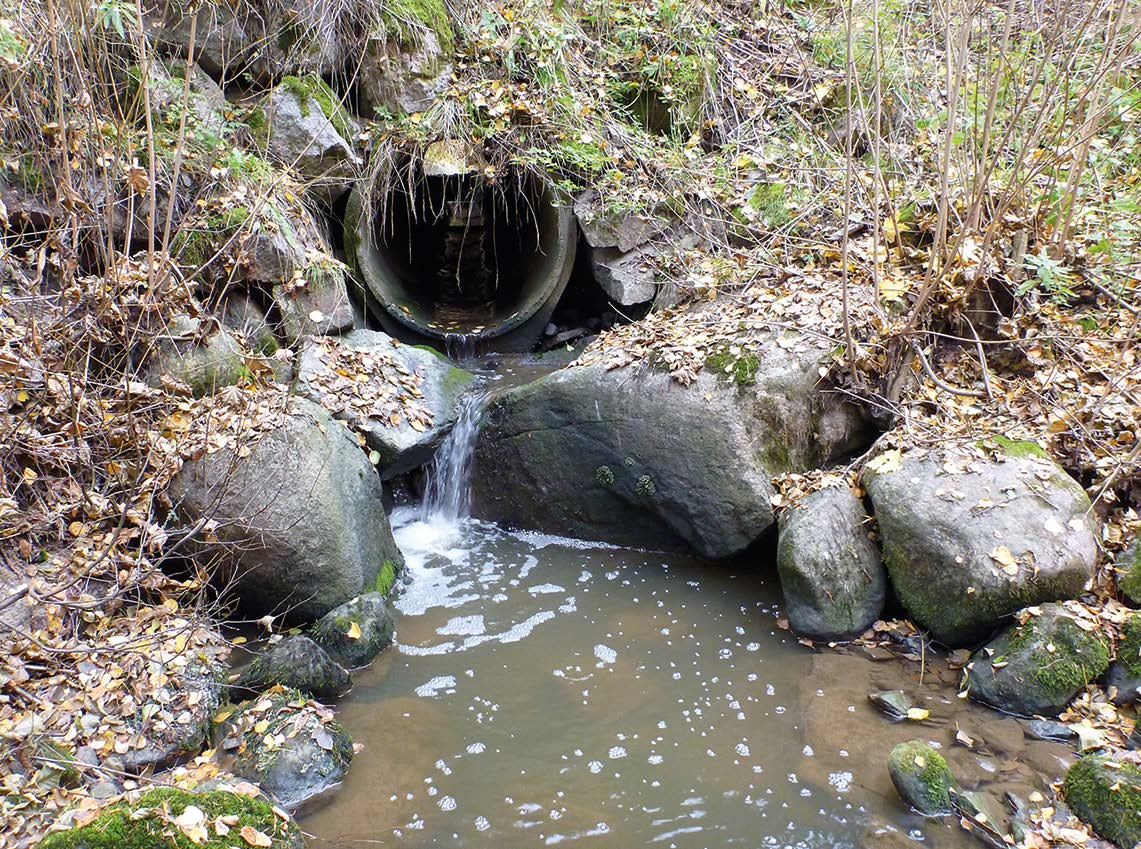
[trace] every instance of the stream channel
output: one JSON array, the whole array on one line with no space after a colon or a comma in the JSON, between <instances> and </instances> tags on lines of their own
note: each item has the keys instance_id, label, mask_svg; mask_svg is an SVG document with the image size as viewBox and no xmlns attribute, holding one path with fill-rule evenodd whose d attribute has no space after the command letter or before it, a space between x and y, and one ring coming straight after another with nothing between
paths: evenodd
<instances>
[{"instance_id":1,"label":"stream channel","mask_svg":"<svg viewBox=\"0 0 1141 849\"><path fill-rule=\"evenodd\" d=\"M314 847L408 846L531 847L573 843L589 847L982 847L951 818L929 821L907 810L892 788L885 765L893 744L918 737L943 750L965 787L984 789L999 804L1005 790L1024 796L1061 773L1072 752L1068 746L1025 739L1022 723L956 698L957 673L930 655L922 667L884 650L811 649L780 627L780 588L772 562L707 563L688 558L504 529L466 515L466 468L478 426L478 404L472 403L437 458L423 504L398 506L391 519L408 567L396 601L397 641L369 670L357 674L355 689L338 708L339 719L363 746L342 788L329 802L300 820ZM892 723L867 701L869 691L901 688L932 713L927 721ZM959 728L976 742L972 751L954 743Z\"/></svg>"}]
</instances>

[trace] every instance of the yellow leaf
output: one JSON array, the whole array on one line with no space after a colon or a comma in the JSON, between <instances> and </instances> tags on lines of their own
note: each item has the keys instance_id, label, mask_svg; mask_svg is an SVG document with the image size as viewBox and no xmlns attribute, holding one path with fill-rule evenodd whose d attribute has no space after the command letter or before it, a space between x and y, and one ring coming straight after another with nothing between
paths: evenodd
<instances>
[{"instance_id":1,"label":"yellow leaf","mask_svg":"<svg viewBox=\"0 0 1141 849\"><path fill-rule=\"evenodd\" d=\"M930 712L926 709L914 707L908 709L906 715L907 719L915 721L923 720L929 718Z\"/></svg>"},{"instance_id":2,"label":"yellow leaf","mask_svg":"<svg viewBox=\"0 0 1141 849\"><path fill-rule=\"evenodd\" d=\"M914 762L917 767L921 768L925 767L926 763L925 758L919 754L914 757Z\"/></svg>"},{"instance_id":3,"label":"yellow leaf","mask_svg":"<svg viewBox=\"0 0 1141 849\"><path fill-rule=\"evenodd\" d=\"M243 840L249 845L255 847L270 847L273 841L269 836L250 825L244 825L239 832Z\"/></svg>"},{"instance_id":4,"label":"yellow leaf","mask_svg":"<svg viewBox=\"0 0 1141 849\"><path fill-rule=\"evenodd\" d=\"M346 633L347 637L352 640L359 640L362 635L361 629L357 622L354 621L350 623L349 628Z\"/></svg>"},{"instance_id":5,"label":"yellow leaf","mask_svg":"<svg viewBox=\"0 0 1141 849\"><path fill-rule=\"evenodd\" d=\"M269 726L269 720L259 720L253 727L254 732L260 735L265 733Z\"/></svg>"}]
</instances>

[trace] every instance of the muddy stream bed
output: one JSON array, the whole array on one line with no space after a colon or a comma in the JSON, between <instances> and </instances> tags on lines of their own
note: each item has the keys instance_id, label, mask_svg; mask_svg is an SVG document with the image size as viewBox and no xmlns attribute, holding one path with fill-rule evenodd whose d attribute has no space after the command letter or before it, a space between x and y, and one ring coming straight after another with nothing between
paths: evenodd
<instances>
[{"instance_id":1,"label":"muddy stream bed","mask_svg":"<svg viewBox=\"0 0 1141 849\"><path fill-rule=\"evenodd\" d=\"M500 529L471 519L451 520L406 506L393 515L396 536L409 565L397 602L397 644L357 680L337 714L363 748L344 785L328 803L300 820L316 847L413 846L527 847L576 842L584 846L773 847L982 846L952 819L926 820L908 811L891 787L885 761L892 744L918 736L941 749L966 787L1025 795L1061 773L1071 751L1067 746L1025 739L1021 723L956 698L957 675L933 656L922 667L879 650L812 650L778 626L780 595L773 565L729 566ZM932 714L927 721L892 723L867 701L868 691L899 687ZM974 752L953 743L959 727L976 741Z\"/></svg>"}]
</instances>

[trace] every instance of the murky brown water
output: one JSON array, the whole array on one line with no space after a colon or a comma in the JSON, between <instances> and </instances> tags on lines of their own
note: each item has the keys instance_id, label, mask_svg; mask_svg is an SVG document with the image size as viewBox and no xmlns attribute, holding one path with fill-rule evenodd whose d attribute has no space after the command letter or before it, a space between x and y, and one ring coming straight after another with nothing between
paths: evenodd
<instances>
[{"instance_id":1,"label":"murky brown water","mask_svg":"<svg viewBox=\"0 0 1141 849\"><path fill-rule=\"evenodd\" d=\"M893 743L919 736L942 748L967 785L1028 791L1043 786L1038 769L1057 776L1066 747L1023 741L1022 724L956 700L954 686L938 686L939 670L927 666L922 704L932 711L930 722L892 724L867 703L868 690L900 687L916 692L918 673L895 661L875 662L859 654L813 653L777 627L779 595L775 580L682 558L589 546L532 534L512 534L478 522L424 524L406 509L395 516L398 540L409 561L410 582L398 603L398 644L364 674L338 714L365 749L355 760L345 785L327 806L301 820L317 846L405 845L410 846L528 847L573 842L589 847L838 847L912 845L967 848L982 845L952 822L927 821L907 811L891 788L884 763ZM979 742L977 753L952 745L957 723Z\"/></svg>"}]
</instances>

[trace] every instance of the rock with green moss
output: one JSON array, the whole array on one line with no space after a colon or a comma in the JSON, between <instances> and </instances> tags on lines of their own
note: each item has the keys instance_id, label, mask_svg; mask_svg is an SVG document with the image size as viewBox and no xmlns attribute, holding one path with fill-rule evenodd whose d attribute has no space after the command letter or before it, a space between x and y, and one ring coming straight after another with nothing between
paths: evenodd
<instances>
[{"instance_id":1,"label":"rock with green moss","mask_svg":"<svg viewBox=\"0 0 1141 849\"><path fill-rule=\"evenodd\" d=\"M292 345L309 335L335 334L351 329L354 323L353 307L348 295L349 281L347 267L323 250L319 254L310 253L291 280L273 285L272 296L279 315L282 334ZM324 250L328 244L321 241Z\"/></svg>"},{"instance_id":2,"label":"rock with green moss","mask_svg":"<svg viewBox=\"0 0 1141 849\"><path fill-rule=\"evenodd\" d=\"M247 293L234 293L224 298L216 311L223 325L242 341L244 348L252 358L256 358L272 371L274 382L288 384L292 377L292 366L290 361L277 356L281 346L268 317L259 304Z\"/></svg>"},{"instance_id":3,"label":"rock with green moss","mask_svg":"<svg viewBox=\"0 0 1141 849\"><path fill-rule=\"evenodd\" d=\"M148 84L150 109L157 125L174 131L183 126L191 137L220 140L227 131L226 111L228 106L225 94L216 82L196 64L187 65L185 61L173 60L169 62L155 61L148 66L149 77ZM141 81L141 72L138 65L129 68L126 90L129 97L137 97Z\"/></svg>"},{"instance_id":4,"label":"rock with green moss","mask_svg":"<svg viewBox=\"0 0 1141 849\"><path fill-rule=\"evenodd\" d=\"M396 0L386 4L382 13L383 27L369 39L360 67L359 84L362 114L370 116L369 110L385 110L393 114L423 112L432 106L448 86L453 67L454 35L446 4L441 0Z\"/></svg>"},{"instance_id":5,"label":"rock with green moss","mask_svg":"<svg viewBox=\"0 0 1141 849\"><path fill-rule=\"evenodd\" d=\"M1128 601L1135 606L1141 606L1141 538L1135 537L1125 549L1119 553L1114 562L1118 588Z\"/></svg>"},{"instance_id":6,"label":"rock with green moss","mask_svg":"<svg viewBox=\"0 0 1141 849\"><path fill-rule=\"evenodd\" d=\"M352 685L351 676L319 645L307 636L290 635L264 648L241 672L232 688L244 694L264 692L274 686L281 686L302 692L322 700L336 699L348 692Z\"/></svg>"},{"instance_id":7,"label":"rock with green moss","mask_svg":"<svg viewBox=\"0 0 1141 849\"><path fill-rule=\"evenodd\" d=\"M1130 849L1141 842L1141 769L1135 763L1115 759L1111 756L1089 756L1077 759L1068 771L1062 787L1062 793L1067 804L1080 819L1092 826L1097 833L1123 849Z\"/></svg>"},{"instance_id":8,"label":"rock with green moss","mask_svg":"<svg viewBox=\"0 0 1141 849\"><path fill-rule=\"evenodd\" d=\"M277 427L241 447L245 457L228 448L188 461L170 484L169 497L179 515L192 524L206 517L217 521L220 545L206 545L199 554L223 575L234 575L243 604L266 613L288 610L297 618L317 618L372 586L384 561L403 562L384 512L382 482L351 433L324 409L303 398L294 397Z\"/></svg>"},{"instance_id":9,"label":"rock with green moss","mask_svg":"<svg viewBox=\"0 0 1141 849\"><path fill-rule=\"evenodd\" d=\"M717 559L743 552L774 522L772 478L776 474L820 468L862 444L867 434L861 414L838 397L820 391L818 369L829 353L808 336L785 348L776 334L763 334L749 343L758 361L752 384L730 384L704 370L687 387L661 369L609 369L603 364L574 365L497 396L486 410L475 451L473 482L474 514L524 528L653 549L692 550Z\"/></svg>"},{"instance_id":10,"label":"rock with green moss","mask_svg":"<svg viewBox=\"0 0 1141 849\"><path fill-rule=\"evenodd\" d=\"M309 194L329 202L345 190L362 161L353 148L353 141L360 129L340 102L339 98L318 75L287 76L272 90L263 107L265 116L264 135L268 157L283 166L294 169L304 180Z\"/></svg>"},{"instance_id":11,"label":"rock with green moss","mask_svg":"<svg viewBox=\"0 0 1141 849\"><path fill-rule=\"evenodd\" d=\"M1050 716L1059 713L1081 689L1101 675L1110 663L1109 645L1100 634L1085 630L1062 605L1044 604L1023 614L1024 622L1013 624L974 654L964 673L963 687L971 698L1007 713L1023 716Z\"/></svg>"},{"instance_id":12,"label":"rock with green moss","mask_svg":"<svg viewBox=\"0 0 1141 849\"><path fill-rule=\"evenodd\" d=\"M325 797L339 786L353 757L352 741L347 731L334 719L332 710L309 700L300 692L284 690L242 703L221 725L219 744L228 765L234 773L255 783L287 810L295 812Z\"/></svg>"},{"instance_id":13,"label":"rock with green moss","mask_svg":"<svg viewBox=\"0 0 1141 849\"><path fill-rule=\"evenodd\" d=\"M881 615L887 592L887 578L878 547L869 537L870 520L862 503L848 486L825 488L811 494L781 515L777 562L789 625L797 634L817 639L843 640L860 634Z\"/></svg>"},{"instance_id":14,"label":"rock with green moss","mask_svg":"<svg viewBox=\"0 0 1141 849\"><path fill-rule=\"evenodd\" d=\"M368 446L379 455L377 464L383 478L388 479L412 470L428 461L456 422L461 400L475 378L434 351L399 343L383 332L362 329L306 347L302 353L298 374L300 393L325 407L356 431L363 433ZM361 380L385 382L397 388L401 382L413 381L421 396L415 400L429 415L431 421L413 423L404 415L394 424L386 409L353 403L361 395L352 388ZM357 372L346 375L337 373L335 365L339 356L346 356L358 363Z\"/></svg>"},{"instance_id":15,"label":"rock with green moss","mask_svg":"<svg viewBox=\"0 0 1141 849\"><path fill-rule=\"evenodd\" d=\"M313 625L309 632L314 641L350 669L360 668L369 664L385 649L392 644L395 630L395 618L379 592L364 594L332 610Z\"/></svg>"},{"instance_id":16,"label":"rock with green moss","mask_svg":"<svg viewBox=\"0 0 1141 849\"><path fill-rule=\"evenodd\" d=\"M930 746L917 739L896 745L889 754L888 769L892 782L903 801L920 813L929 816L945 815L952 811L951 793L957 788L957 783L944 757Z\"/></svg>"},{"instance_id":17,"label":"rock with green moss","mask_svg":"<svg viewBox=\"0 0 1141 849\"><path fill-rule=\"evenodd\" d=\"M267 800L221 789L202 792L163 787L149 790L132 798L114 803L85 825L49 833L38 845L44 849L229 849L236 843L232 837L248 827L269 838L268 849L304 849L302 832L293 820L280 818ZM193 832L198 839L193 839L176 822L201 824L202 832Z\"/></svg>"},{"instance_id":18,"label":"rock with green moss","mask_svg":"<svg viewBox=\"0 0 1141 849\"><path fill-rule=\"evenodd\" d=\"M154 386L171 379L190 388L195 397L202 397L239 382L247 375L242 344L227 328L212 320L181 314L176 316L165 330L154 339L154 348L145 372L147 382Z\"/></svg>"},{"instance_id":19,"label":"rock with green moss","mask_svg":"<svg viewBox=\"0 0 1141 849\"><path fill-rule=\"evenodd\" d=\"M1141 613L1133 613L1127 618L1122 630L1122 638L1117 646L1114 660L1106 674L1106 685L1116 689L1112 702L1119 705L1132 704L1141 699Z\"/></svg>"},{"instance_id":20,"label":"rock with green moss","mask_svg":"<svg viewBox=\"0 0 1141 849\"><path fill-rule=\"evenodd\" d=\"M1089 500L1082 487L1053 462L1032 454L982 459L968 452L946 451L883 454L866 465L863 476L879 524L885 562L896 594L910 617L946 645L964 646L985 638L1006 617L1031 604L1076 598L1092 577L1097 553L1095 520L1091 515Z\"/></svg>"}]
</instances>

